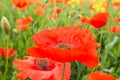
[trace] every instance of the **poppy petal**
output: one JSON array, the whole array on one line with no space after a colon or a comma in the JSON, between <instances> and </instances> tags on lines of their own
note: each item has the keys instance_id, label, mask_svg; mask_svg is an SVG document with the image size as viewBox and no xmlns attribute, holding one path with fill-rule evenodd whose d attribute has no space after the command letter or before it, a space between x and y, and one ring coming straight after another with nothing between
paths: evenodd
<instances>
[{"instance_id":1,"label":"poppy petal","mask_svg":"<svg viewBox=\"0 0 120 80\"><path fill-rule=\"evenodd\" d=\"M111 75L103 72L97 71L95 72L94 72L90 74L89 73L88 80L114 80L114 77Z\"/></svg>"}]
</instances>

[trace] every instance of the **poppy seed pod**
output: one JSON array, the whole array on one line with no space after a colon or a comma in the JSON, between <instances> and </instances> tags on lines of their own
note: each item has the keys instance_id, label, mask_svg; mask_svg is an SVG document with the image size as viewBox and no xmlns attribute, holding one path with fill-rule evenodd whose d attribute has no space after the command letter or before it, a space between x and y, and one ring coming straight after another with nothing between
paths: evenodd
<instances>
[{"instance_id":1,"label":"poppy seed pod","mask_svg":"<svg viewBox=\"0 0 120 80\"><path fill-rule=\"evenodd\" d=\"M1 20L1 26L3 30L6 34L9 34L10 30L10 26L9 22L7 18L3 16Z\"/></svg>"}]
</instances>

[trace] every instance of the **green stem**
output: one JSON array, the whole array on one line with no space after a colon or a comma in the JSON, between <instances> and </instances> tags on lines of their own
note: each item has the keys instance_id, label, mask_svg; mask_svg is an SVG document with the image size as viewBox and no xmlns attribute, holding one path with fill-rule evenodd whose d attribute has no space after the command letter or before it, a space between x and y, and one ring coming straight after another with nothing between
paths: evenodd
<instances>
[{"instance_id":1,"label":"green stem","mask_svg":"<svg viewBox=\"0 0 120 80\"><path fill-rule=\"evenodd\" d=\"M100 44L103 43L102 42L102 38L103 34L104 33L100 32ZM99 59L100 58L101 46L102 45L100 45L99 49L98 54ZM100 31L102 31L101 29Z\"/></svg>"},{"instance_id":2,"label":"green stem","mask_svg":"<svg viewBox=\"0 0 120 80\"><path fill-rule=\"evenodd\" d=\"M5 71L4 76L4 80L6 80L6 76L8 69L8 52L9 44L8 46L9 42L9 38L8 35L7 36L6 34L7 40L6 44L7 42L6 46L7 50L6 51L6 56L7 54L6 59Z\"/></svg>"},{"instance_id":3,"label":"green stem","mask_svg":"<svg viewBox=\"0 0 120 80\"><path fill-rule=\"evenodd\" d=\"M77 65L78 70L77 79L75 80L81 80L79 79L80 75L80 66L78 61L75 61L75 62Z\"/></svg>"},{"instance_id":4,"label":"green stem","mask_svg":"<svg viewBox=\"0 0 120 80\"><path fill-rule=\"evenodd\" d=\"M64 80L65 68L65 67L66 66L64 62L63 69L62 76L62 80Z\"/></svg>"}]
</instances>

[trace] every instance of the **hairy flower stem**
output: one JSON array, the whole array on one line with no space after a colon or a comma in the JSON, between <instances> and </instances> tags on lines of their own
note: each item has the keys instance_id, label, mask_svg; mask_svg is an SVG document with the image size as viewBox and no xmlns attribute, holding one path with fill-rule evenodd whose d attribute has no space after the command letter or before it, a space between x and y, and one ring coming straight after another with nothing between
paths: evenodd
<instances>
[{"instance_id":1,"label":"hairy flower stem","mask_svg":"<svg viewBox=\"0 0 120 80\"><path fill-rule=\"evenodd\" d=\"M66 66L64 62L63 69L62 76L62 80L64 80L65 68L65 67Z\"/></svg>"},{"instance_id":2,"label":"hairy flower stem","mask_svg":"<svg viewBox=\"0 0 120 80\"><path fill-rule=\"evenodd\" d=\"M6 49L7 47L6 54L6 60L5 71L4 76L4 80L6 80L6 76L8 69L8 54L9 42L9 37L10 36L6 35Z\"/></svg>"}]
</instances>

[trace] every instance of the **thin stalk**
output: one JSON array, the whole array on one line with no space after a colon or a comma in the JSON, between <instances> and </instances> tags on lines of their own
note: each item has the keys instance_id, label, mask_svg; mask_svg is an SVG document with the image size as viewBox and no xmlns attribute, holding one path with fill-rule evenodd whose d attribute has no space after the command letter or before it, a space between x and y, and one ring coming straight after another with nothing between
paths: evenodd
<instances>
[{"instance_id":1,"label":"thin stalk","mask_svg":"<svg viewBox=\"0 0 120 80\"><path fill-rule=\"evenodd\" d=\"M4 80L6 80L6 76L8 69L8 54L9 42L9 38L7 34L6 37L7 38L6 45L6 49L7 47L6 54L6 60L5 71L4 76Z\"/></svg>"}]
</instances>

